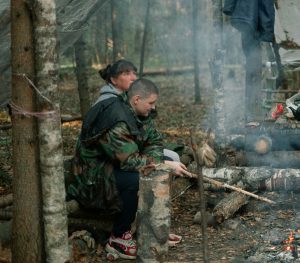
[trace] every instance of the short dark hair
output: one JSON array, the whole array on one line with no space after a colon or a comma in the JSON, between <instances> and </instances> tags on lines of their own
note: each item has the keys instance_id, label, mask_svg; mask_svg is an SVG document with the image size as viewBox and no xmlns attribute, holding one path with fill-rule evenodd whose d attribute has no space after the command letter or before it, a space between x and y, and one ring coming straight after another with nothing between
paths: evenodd
<instances>
[{"instance_id":1,"label":"short dark hair","mask_svg":"<svg viewBox=\"0 0 300 263\"><path fill-rule=\"evenodd\" d=\"M109 83L111 83L111 77L116 77L122 73L124 72L135 71L136 73L137 69L133 63L124 59L116 61L112 64L107 65L105 68L99 70L98 72L103 80L104 80Z\"/></svg>"},{"instance_id":2,"label":"short dark hair","mask_svg":"<svg viewBox=\"0 0 300 263\"><path fill-rule=\"evenodd\" d=\"M133 96L138 95L139 95L143 98L147 98L148 97L152 94L159 94L159 90L157 86L151 81L147 79L145 79L141 78L143 79L138 79L133 82L130 86L127 92L128 99L130 100Z\"/></svg>"}]
</instances>

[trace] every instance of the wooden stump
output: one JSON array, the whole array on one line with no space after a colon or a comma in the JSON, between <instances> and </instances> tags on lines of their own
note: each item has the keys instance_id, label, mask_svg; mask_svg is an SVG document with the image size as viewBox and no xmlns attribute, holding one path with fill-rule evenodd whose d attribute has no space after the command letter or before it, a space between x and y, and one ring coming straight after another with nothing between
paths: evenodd
<instances>
[{"instance_id":1,"label":"wooden stump","mask_svg":"<svg viewBox=\"0 0 300 263\"><path fill-rule=\"evenodd\" d=\"M216 222L220 224L220 223L234 215L234 213L238 211L242 206L248 203L249 197L243 194L236 192L232 192L225 198L220 201L216 206L213 211L213 213L215 217Z\"/></svg>"},{"instance_id":2,"label":"wooden stump","mask_svg":"<svg viewBox=\"0 0 300 263\"><path fill-rule=\"evenodd\" d=\"M149 263L162 262L166 261L168 254L168 240L170 224L170 197L169 190L170 192L169 175L170 170L167 165L161 164L151 171L149 175L145 175L142 171L140 175L140 181L139 200L137 218L137 243L138 249L136 262L145 262Z\"/></svg>"}]
</instances>

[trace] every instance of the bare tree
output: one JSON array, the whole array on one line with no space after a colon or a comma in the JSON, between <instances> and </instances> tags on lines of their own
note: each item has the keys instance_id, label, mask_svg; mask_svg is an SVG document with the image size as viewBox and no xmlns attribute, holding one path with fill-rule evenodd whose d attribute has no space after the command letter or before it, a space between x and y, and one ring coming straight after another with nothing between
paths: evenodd
<instances>
[{"instance_id":1,"label":"bare tree","mask_svg":"<svg viewBox=\"0 0 300 263\"><path fill-rule=\"evenodd\" d=\"M78 86L79 96L80 100L81 116L84 117L90 107L89 85L88 80L89 72L88 74L88 69L90 65L90 60L89 58L91 53L89 52L88 45L86 39L86 34L83 34L77 41L74 46L75 50L76 68L76 74Z\"/></svg>"},{"instance_id":2,"label":"bare tree","mask_svg":"<svg viewBox=\"0 0 300 263\"><path fill-rule=\"evenodd\" d=\"M223 69L224 59L223 40L222 35L223 29L222 0L212 0L213 24L214 31L213 40L213 49L214 47L213 55L210 61L210 67L212 83L214 88L214 108L215 118L216 142L220 147L224 144L226 135L225 120L225 110L224 112L225 104L225 97L223 79Z\"/></svg>"},{"instance_id":3,"label":"bare tree","mask_svg":"<svg viewBox=\"0 0 300 263\"><path fill-rule=\"evenodd\" d=\"M116 10L116 2L115 0L111 0L111 16L112 28L112 32L113 50L113 55L112 57L113 61L117 60L119 51L118 48L118 40L119 42L118 35L117 17Z\"/></svg>"},{"instance_id":4,"label":"bare tree","mask_svg":"<svg viewBox=\"0 0 300 263\"><path fill-rule=\"evenodd\" d=\"M192 38L193 52L194 72L194 82L195 88L194 86L195 92L195 101L196 105L201 103L200 86L200 82L199 78L200 70L199 64L198 53L199 53L197 40L198 38L198 29L197 25L199 8L198 4L198 0L193 0L192 5L192 33L193 31Z\"/></svg>"},{"instance_id":5,"label":"bare tree","mask_svg":"<svg viewBox=\"0 0 300 263\"><path fill-rule=\"evenodd\" d=\"M43 204L43 217L45 237L45 243L46 261L49 263L62 263L69 260L67 224L67 217L65 197L63 159L62 136L60 122L60 114L58 86L58 65L56 27L56 10L55 1L39 0L34 0L32 6L34 13L34 36L35 58L36 84L35 89L38 94L37 99L39 112L42 117L38 118L39 141L40 157L40 171L42 182Z\"/></svg>"},{"instance_id":6,"label":"bare tree","mask_svg":"<svg viewBox=\"0 0 300 263\"><path fill-rule=\"evenodd\" d=\"M96 50L97 63L100 64L107 64L108 62L108 47L107 43L108 37L108 31L110 27L108 25L108 21L109 14L107 10L102 11L104 12L98 12L95 19L95 31L94 36L95 40Z\"/></svg>"},{"instance_id":7,"label":"bare tree","mask_svg":"<svg viewBox=\"0 0 300 263\"><path fill-rule=\"evenodd\" d=\"M37 127L33 112L35 112L34 93L29 81L28 80L34 78L34 59L33 40L31 15L28 7L25 1L21 0L11 0L11 40L12 62L12 98L11 102L12 112L13 161L13 194L15 198L13 209L12 238L12 262L17 263L23 263L42 262L43 256L43 242L41 214L41 194L40 179L38 173L38 160Z\"/></svg>"},{"instance_id":8,"label":"bare tree","mask_svg":"<svg viewBox=\"0 0 300 263\"><path fill-rule=\"evenodd\" d=\"M140 70L139 74L140 78L143 76L144 60L146 45L147 36L149 28L149 24L150 8L150 0L147 0L146 14L145 17L144 29L142 43L140 59Z\"/></svg>"},{"instance_id":9,"label":"bare tree","mask_svg":"<svg viewBox=\"0 0 300 263\"><path fill-rule=\"evenodd\" d=\"M128 0L124 0L120 1L116 0L111 0L111 11L112 27L112 31L113 53L113 59L114 61L123 57L124 56L126 47L125 42L125 40L126 42L124 29L128 19L129 7L130 5Z\"/></svg>"}]
</instances>

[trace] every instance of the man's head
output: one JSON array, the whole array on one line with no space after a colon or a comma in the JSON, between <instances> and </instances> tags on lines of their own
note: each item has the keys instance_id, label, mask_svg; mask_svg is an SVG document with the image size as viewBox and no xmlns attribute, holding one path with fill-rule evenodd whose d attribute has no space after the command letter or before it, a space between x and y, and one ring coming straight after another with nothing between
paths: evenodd
<instances>
[{"instance_id":1,"label":"man's head","mask_svg":"<svg viewBox=\"0 0 300 263\"><path fill-rule=\"evenodd\" d=\"M151 81L147 79L137 79L131 84L127 93L128 99L129 102L132 107L138 116L144 116L144 117L148 116L151 111L151 110L155 109L155 104L157 100L159 93L159 91L156 85Z\"/></svg>"}]
</instances>

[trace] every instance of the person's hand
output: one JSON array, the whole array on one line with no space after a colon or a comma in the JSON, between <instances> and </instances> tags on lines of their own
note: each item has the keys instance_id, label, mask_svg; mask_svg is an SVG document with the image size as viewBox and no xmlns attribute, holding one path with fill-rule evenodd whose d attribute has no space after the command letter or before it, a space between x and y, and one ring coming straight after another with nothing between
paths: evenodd
<instances>
[{"instance_id":1,"label":"person's hand","mask_svg":"<svg viewBox=\"0 0 300 263\"><path fill-rule=\"evenodd\" d=\"M164 161L171 169L172 167L173 173L176 176L181 176L185 175L185 173L187 170L186 166L183 163L174 161L166 160Z\"/></svg>"},{"instance_id":2,"label":"person's hand","mask_svg":"<svg viewBox=\"0 0 300 263\"><path fill-rule=\"evenodd\" d=\"M204 165L207 167L213 167L216 161L216 156L217 156L214 150L206 143L205 143L197 150L197 154L199 159L200 165Z\"/></svg>"}]
</instances>

